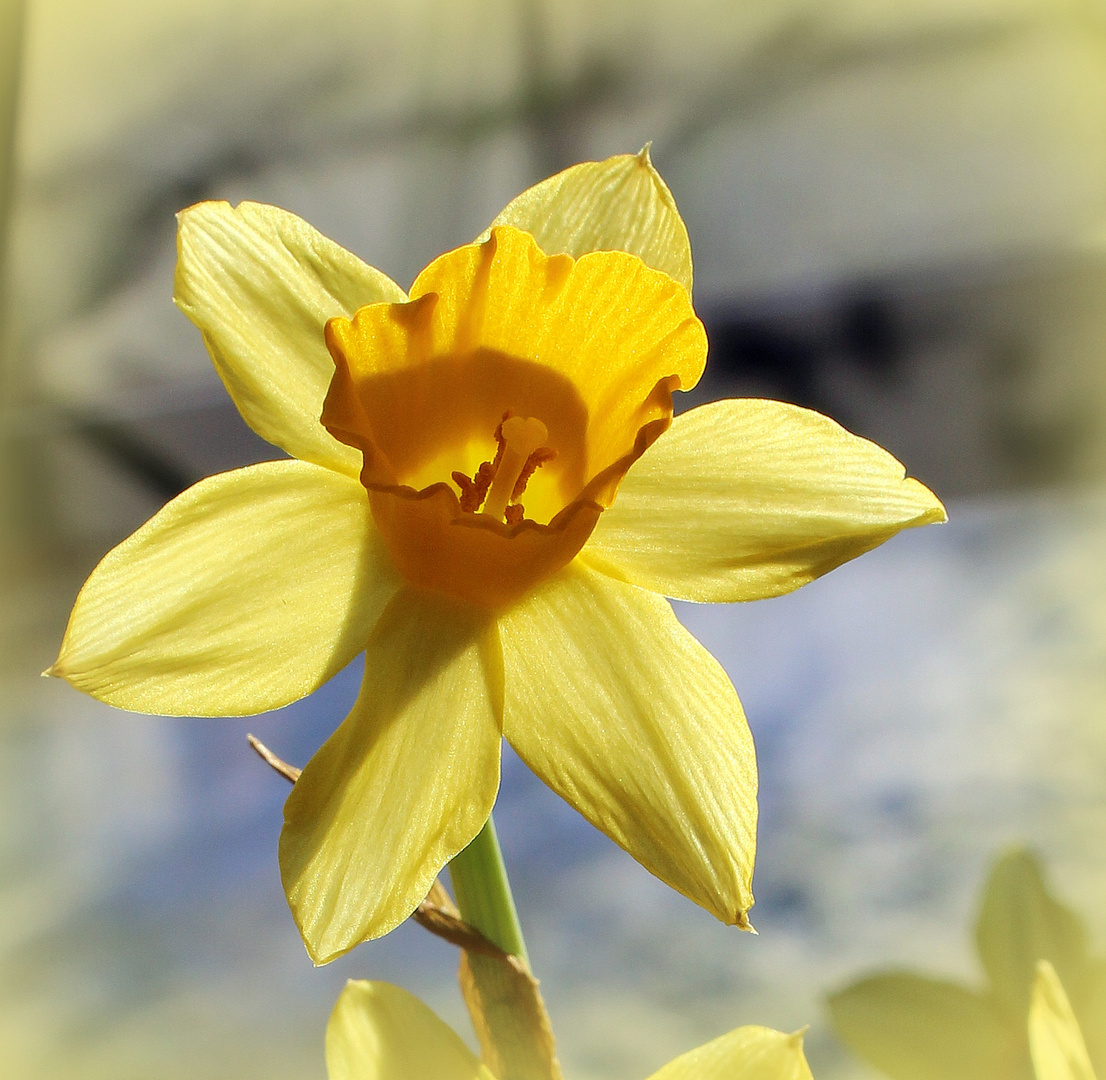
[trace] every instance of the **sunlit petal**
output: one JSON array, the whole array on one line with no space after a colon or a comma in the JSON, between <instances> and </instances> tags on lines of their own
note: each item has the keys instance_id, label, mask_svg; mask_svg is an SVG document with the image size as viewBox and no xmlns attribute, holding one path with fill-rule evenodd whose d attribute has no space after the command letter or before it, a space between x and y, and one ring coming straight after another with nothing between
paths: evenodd
<instances>
[{"instance_id":1,"label":"sunlit petal","mask_svg":"<svg viewBox=\"0 0 1106 1080\"><path fill-rule=\"evenodd\" d=\"M1028 1036L1036 1080L1096 1080L1081 1032L1063 987L1052 965L1043 960L1038 962L1031 1000L1028 1022Z\"/></svg>"},{"instance_id":2,"label":"sunlit petal","mask_svg":"<svg viewBox=\"0 0 1106 1080\"><path fill-rule=\"evenodd\" d=\"M755 850L756 810L756 764L751 738L737 695L721 666L677 621L667 601L573 564L499 618L505 681L504 734L528 765L548 784L653 873L728 923L744 924L752 899L750 881Z\"/></svg>"},{"instance_id":3,"label":"sunlit petal","mask_svg":"<svg viewBox=\"0 0 1106 1080\"><path fill-rule=\"evenodd\" d=\"M531 187L513 200L494 220L493 225L511 225L531 233L546 254L567 254L577 257L596 250L622 250L638 256L648 265L669 275L691 292L692 284L692 260L687 231L668 187L652 165L648 145L637 154L618 155L601 161L577 164Z\"/></svg>"},{"instance_id":4,"label":"sunlit petal","mask_svg":"<svg viewBox=\"0 0 1106 1080\"><path fill-rule=\"evenodd\" d=\"M744 1026L678 1057L653 1074L650 1080L813 1080L804 1054L802 1032L788 1034L760 1026Z\"/></svg>"},{"instance_id":5,"label":"sunlit petal","mask_svg":"<svg viewBox=\"0 0 1106 1080\"><path fill-rule=\"evenodd\" d=\"M103 559L78 595L53 673L102 701L130 710L175 715L245 715L279 707L312 692L361 652L379 615L400 584L371 519L366 493L356 480L305 462L280 460L213 476L185 491Z\"/></svg>"},{"instance_id":6,"label":"sunlit petal","mask_svg":"<svg viewBox=\"0 0 1106 1080\"><path fill-rule=\"evenodd\" d=\"M403 301L405 294L395 283L285 210L247 201L234 208L224 202L203 202L179 214L178 257L174 294L177 304L201 330L216 367L242 416L259 435L293 456L357 476L361 456L332 437L319 422L324 398L335 368L323 341L323 327L330 316L348 316L367 303Z\"/></svg>"},{"instance_id":7,"label":"sunlit petal","mask_svg":"<svg viewBox=\"0 0 1106 1080\"><path fill-rule=\"evenodd\" d=\"M827 998L831 1018L838 1035L859 1057L894 1080L1010 1080L1011 1070L1025 1054L1024 1032L1010 1025L1002 1007L990 997L972 992L955 984L905 973L878 975L860 981Z\"/></svg>"},{"instance_id":8,"label":"sunlit petal","mask_svg":"<svg viewBox=\"0 0 1106 1080\"><path fill-rule=\"evenodd\" d=\"M855 436L817 412L774 401L739 399L713 402L676 417L669 429L626 474L614 505L603 514L583 552L590 564L615 577L681 599L722 602L757 599L789 592L885 541L903 528L946 520L941 504L925 486L904 476L903 466L877 445Z\"/></svg>"},{"instance_id":9,"label":"sunlit petal","mask_svg":"<svg viewBox=\"0 0 1106 1080\"><path fill-rule=\"evenodd\" d=\"M325 963L363 940L383 935L404 920L424 897L444 864L471 841L490 814L498 787L500 729L497 721L501 679L498 645L482 620L465 610L406 589L395 596L369 639L363 688L351 713L307 764L287 800L279 853L285 891L309 952L316 963Z\"/></svg>"},{"instance_id":10,"label":"sunlit petal","mask_svg":"<svg viewBox=\"0 0 1106 1080\"><path fill-rule=\"evenodd\" d=\"M496 1080L482 1065L456 1033L419 1000L405 990L387 983L349 980L332 1011L326 1032L326 1061L329 1080Z\"/></svg>"}]
</instances>

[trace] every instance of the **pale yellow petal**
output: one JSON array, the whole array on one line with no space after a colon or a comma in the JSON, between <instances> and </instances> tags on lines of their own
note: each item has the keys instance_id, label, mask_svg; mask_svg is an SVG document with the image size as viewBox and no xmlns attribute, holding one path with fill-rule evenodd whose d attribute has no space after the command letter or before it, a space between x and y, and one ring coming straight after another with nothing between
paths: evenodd
<instances>
[{"instance_id":1,"label":"pale yellow petal","mask_svg":"<svg viewBox=\"0 0 1106 1080\"><path fill-rule=\"evenodd\" d=\"M1080 1029L1062 985L1052 965L1042 959L1037 966L1028 1019L1028 1036L1036 1080L1096 1080Z\"/></svg>"},{"instance_id":2,"label":"pale yellow petal","mask_svg":"<svg viewBox=\"0 0 1106 1080\"><path fill-rule=\"evenodd\" d=\"M400 584L372 521L365 490L353 479L305 462L279 460L209 477L181 494L100 562L78 595L57 661L49 671L104 702L129 710L174 715L245 715L276 708L305 696L350 662L363 648L379 615Z\"/></svg>"},{"instance_id":3,"label":"pale yellow petal","mask_svg":"<svg viewBox=\"0 0 1106 1080\"><path fill-rule=\"evenodd\" d=\"M993 866L986 887L976 927L976 943L984 967L990 978L995 995L1007 1004L1013 1015L1024 1016L1029 1006L1038 960L1045 959L1052 963L1074 999L1081 1000L1087 992L1091 972L1087 965L1087 939L1085 927L1079 917L1048 892L1039 861L1024 849L1014 849L1001 856Z\"/></svg>"},{"instance_id":4,"label":"pale yellow petal","mask_svg":"<svg viewBox=\"0 0 1106 1080\"><path fill-rule=\"evenodd\" d=\"M387 983L349 980L340 996L327 1024L325 1045L328 1080L495 1080L491 1073L483 1067L457 1034L418 999L401 988Z\"/></svg>"},{"instance_id":5,"label":"pale yellow petal","mask_svg":"<svg viewBox=\"0 0 1106 1080\"><path fill-rule=\"evenodd\" d=\"M363 940L383 935L404 920L425 897L437 873L479 832L490 812L498 789L500 729L497 720L501 682L500 659L494 633L472 612L407 588L395 596L369 639L363 688L350 714L304 768L287 801L279 851L284 888L308 950L315 963L326 963Z\"/></svg>"},{"instance_id":6,"label":"pale yellow petal","mask_svg":"<svg viewBox=\"0 0 1106 1080\"><path fill-rule=\"evenodd\" d=\"M1090 973L1086 992L1082 1001L1077 1004L1077 1016L1091 1060L1099 1072L1106 1074L1106 961L1097 958L1089 964Z\"/></svg>"},{"instance_id":7,"label":"pale yellow petal","mask_svg":"<svg viewBox=\"0 0 1106 1080\"><path fill-rule=\"evenodd\" d=\"M235 208L224 202L204 202L182 211L178 218L178 257L174 295L177 304L201 330L215 366L246 422L261 436L293 456L357 476L361 455L333 438L318 421L334 367L323 338L323 327L330 316L348 316L367 303L404 301L406 295L394 282L322 235L293 214L265 204L244 202Z\"/></svg>"},{"instance_id":8,"label":"pale yellow petal","mask_svg":"<svg viewBox=\"0 0 1106 1080\"><path fill-rule=\"evenodd\" d=\"M687 231L670 191L651 163L648 144L637 154L622 154L600 161L577 164L533 186L514 199L495 219L491 225L511 225L531 233L546 254L567 254L577 257L596 250L621 250L638 256L648 265L669 275L692 291L692 259ZM478 243L488 237L490 229L479 238Z\"/></svg>"},{"instance_id":9,"label":"pale yellow petal","mask_svg":"<svg viewBox=\"0 0 1106 1080\"><path fill-rule=\"evenodd\" d=\"M650 1080L813 1080L803 1050L803 1032L788 1034L760 1026L744 1026L678 1057L653 1074Z\"/></svg>"},{"instance_id":10,"label":"pale yellow petal","mask_svg":"<svg viewBox=\"0 0 1106 1080\"><path fill-rule=\"evenodd\" d=\"M752 741L737 695L721 666L678 622L666 600L588 570L576 561L499 618L505 678L504 733L521 757L545 782L658 877L728 923L746 924L756 833L756 763Z\"/></svg>"},{"instance_id":11,"label":"pale yellow petal","mask_svg":"<svg viewBox=\"0 0 1106 1080\"><path fill-rule=\"evenodd\" d=\"M732 399L701 406L675 418L671 427L628 471L614 504L602 516L583 553L590 565L637 585L681 599L720 602L757 599L789 592L890 538L904 528L946 520L942 505L925 486L904 476L903 465L876 445L853 435L819 413L779 402L756 399Z\"/></svg>"},{"instance_id":12,"label":"pale yellow petal","mask_svg":"<svg viewBox=\"0 0 1106 1080\"><path fill-rule=\"evenodd\" d=\"M894 1080L1010 1080L1011 1071L1024 1056L1024 1035L993 999L955 984L905 973L892 973L866 978L830 996L827 1002L833 1026L840 1039L859 1057Z\"/></svg>"}]
</instances>

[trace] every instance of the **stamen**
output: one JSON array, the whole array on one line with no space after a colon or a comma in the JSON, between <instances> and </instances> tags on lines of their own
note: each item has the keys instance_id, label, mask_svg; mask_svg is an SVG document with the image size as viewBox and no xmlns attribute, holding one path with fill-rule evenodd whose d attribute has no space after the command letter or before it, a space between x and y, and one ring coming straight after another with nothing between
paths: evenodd
<instances>
[{"instance_id":1,"label":"stamen","mask_svg":"<svg viewBox=\"0 0 1106 1080\"><path fill-rule=\"evenodd\" d=\"M497 451L493 461L485 461L479 467L475 476L471 480L466 474L454 470L450 475L461 491L459 503L461 511L473 513L479 511L499 466L504 452L505 442L502 432L503 423L511 418L513 413L509 410L504 412L500 423L496 428L494 434L497 444Z\"/></svg>"},{"instance_id":2,"label":"stamen","mask_svg":"<svg viewBox=\"0 0 1106 1080\"><path fill-rule=\"evenodd\" d=\"M521 503L514 503L507 506L504 513L505 520L508 525L516 525L522 521L524 517L524 508Z\"/></svg>"},{"instance_id":3,"label":"stamen","mask_svg":"<svg viewBox=\"0 0 1106 1080\"><path fill-rule=\"evenodd\" d=\"M459 471L452 472L451 477L461 490L461 496L459 502L462 511L474 513L478 511L486 496L495 474L496 469L492 462L486 462L481 464L474 478L470 479L467 475Z\"/></svg>"},{"instance_id":4,"label":"stamen","mask_svg":"<svg viewBox=\"0 0 1106 1080\"><path fill-rule=\"evenodd\" d=\"M502 521L509 502L516 497L516 486L535 452L543 449L548 436L546 425L536 418L509 416L502 421L497 430L497 436L500 440L500 451L497 455L498 467L485 501L483 512Z\"/></svg>"},{"instance_id":5,"label":"stamen","mask_svg":"<svg viewBox=\"0 0 1106 1080\"><path fill-rule=\"evenodd\" d=\"M540 466L556 457L556 450L546 447L541 447L531 453L522 470L512 492L511 502L518 500L524 492L529 479Z\"/></svg>"}]
</instances>

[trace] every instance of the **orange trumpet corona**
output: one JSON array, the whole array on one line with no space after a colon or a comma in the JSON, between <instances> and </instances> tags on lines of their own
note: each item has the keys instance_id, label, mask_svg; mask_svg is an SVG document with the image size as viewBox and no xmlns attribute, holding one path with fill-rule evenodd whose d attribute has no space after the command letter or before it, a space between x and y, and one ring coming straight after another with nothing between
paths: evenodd
<instances>
[{"instance_id":1,"label":"orange trumpet corona","mask_svg":"<svg viewBox=\"0 0 1106 1080\"><path fill-rule=\"evenodd\" d=\"M414 283L409 303L373 304L326 324L326 342L337 367L323 409L322 422L336 438L363 451L362 482L368 491L374 519L402 576L418 587L492 610L508 605L579 553L628 469L672 422L672 391L695 383L705 362L706 338L682 286L623 252L596 252L575 260L566 255L546 256L527 232L498 226L487 241L452 251L432 263ZM608 319L595 320L596 294L621 300Z\"/></svg>"}]
</instances>

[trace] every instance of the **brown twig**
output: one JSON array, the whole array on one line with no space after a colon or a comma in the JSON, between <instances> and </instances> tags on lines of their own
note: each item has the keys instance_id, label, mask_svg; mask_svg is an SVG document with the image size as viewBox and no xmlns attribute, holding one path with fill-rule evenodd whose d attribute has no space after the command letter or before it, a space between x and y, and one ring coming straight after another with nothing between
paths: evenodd
<instances>
[{"instance_id":1,"label":"brown twig","mask_svg":"<svg viewBox=\"0 0 1106 1080\"><path fill-rule=\"evenodd\" d=\"M460 919L460 911L443 885L440 879L436 878L424 902L440 909L455 918Z\"/></svg>"},{"instance_id":2,"label":"brown twig","mask_svg":"<svg viewBox=\"0 0 1106 1080\"><path fill-rule=\"evenodd\" d=\"M412 918L431 933L468 952L498 958L514 964L518 963L517 959L503 950L474 927L462 920L458 910L440 882L436 879L428 896L412 914Z\"/></svg>"},{"instance_id":3,"label":"brown twig","mask_svg":"<svg viewBox=\"0 0 1106 1080\"><path fill-rule=\"evenodd\" d=\"M301 774L302 770L285 762L274 754L255 736L247 733L247 740L254 751L272 768L279 774L294 784Z\"/></svg>"}]
</instances>

